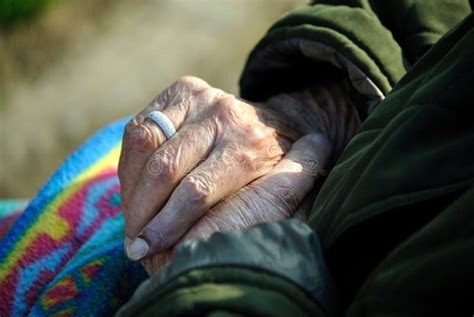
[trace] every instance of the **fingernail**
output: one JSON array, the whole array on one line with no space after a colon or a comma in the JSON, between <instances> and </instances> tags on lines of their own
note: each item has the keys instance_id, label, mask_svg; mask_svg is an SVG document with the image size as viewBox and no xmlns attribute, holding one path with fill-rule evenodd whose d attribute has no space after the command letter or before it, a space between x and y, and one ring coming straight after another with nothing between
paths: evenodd
<instances>
[{"instance_id":1,"label":"fingernail","mask_svg":"<svg viewBox=\"0 0 474 317\"><path fill-rule=\"evenodd\" d=\"M140 238L135 238L131 243L126 246L126 253L128 257L132 260L136 261L142 258L147 254L149 250L149 246L147 242L144 240Z\"/></svg>"}]
</instances>

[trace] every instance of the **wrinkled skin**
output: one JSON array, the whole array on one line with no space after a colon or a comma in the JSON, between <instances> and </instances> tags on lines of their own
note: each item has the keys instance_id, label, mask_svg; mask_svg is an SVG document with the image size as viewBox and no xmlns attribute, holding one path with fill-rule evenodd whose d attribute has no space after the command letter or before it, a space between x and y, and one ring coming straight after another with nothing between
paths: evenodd
<instances>
[{"instance_id":1,"label":"wrinkled skin","mask_svg":"<svg viewBox=\"0 0 474 317\"><path fill-rule=\"evenodd\" d=\"M317 176L318 170L316 166L311 166L312 162L326 162L328 150L328 142L320 135L316 134L307 136L298 140L291 150L269 173L248 185L230 197L216 205L194 224L181 239L181 241L209 236L215 232L239 230L264 222L276 221L291 217L304 197L310 190ZM142 264L150 275L156 272L165 264L171 260L174 247L152 257L142 260ZM300 211L304 213L305 209Z\"/></svg>"},{"instance_id":2,"label":"wrinkled skin","mask_svg":"<svg viewBox=\"0 0 474 317\"><path fill-rule=\"evenodd\" d=\"M119 166L119 174L122 190L122 203L125 217L126 253L133 260L144 259L142 263L151 275L171 258L172 251L179 241L206 236L217 231L242 229L261 222L279 220L292 216L296 209L332 156L339 151L360 125L345 92L344 83L291 94L283 94L275 97L262 104L253 104L209 86L206 82L194 77L184 77L162 93L126 126ZM167 141L159 127L145 116L154 109L163 112L173 123L177 131L176 135Z\"/></svg>"}]
</instances>

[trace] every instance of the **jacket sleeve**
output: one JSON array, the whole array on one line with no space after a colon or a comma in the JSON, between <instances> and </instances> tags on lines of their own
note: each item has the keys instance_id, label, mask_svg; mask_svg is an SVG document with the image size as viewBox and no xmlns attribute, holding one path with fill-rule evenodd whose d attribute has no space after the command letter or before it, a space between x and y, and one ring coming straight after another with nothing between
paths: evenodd
<instances>
[{"instance_id":1,"label":"jacket sleeve","mask_svg":"<svg viewBox=\"0 0 474 317\"><path fill-rule=\"evenodd\" d=\"M320 0L289 13L276 22L250 54L240 80L241 96L252 101L263 101L277 93L300 89L330 75L337 68L347 74L356 92L362 96L363 103L356 106L364 118L392 89L401 78L411 67L438 39L471 12L469 0L439 0L435 1L417 0L384 1L374 0Z\"/></svg>"},{"instance_id":2,"label":"jacket sleeve","mask_svg":"<svg viewBox=\"0 0 474 317\"><path fill-rule=\"evenodd\" d=\"M216 233L207 239L200 239L184 242L177 250L171 263L141 285L127 304L118 312L118 316L176 316L191 315L208 316L333 316L337 315L337 302L335 289L325 263L317 236L308 226L296 220L286 220L278 223L269 223L261 224L241 232Z\"/></svg>"}]
</instances>

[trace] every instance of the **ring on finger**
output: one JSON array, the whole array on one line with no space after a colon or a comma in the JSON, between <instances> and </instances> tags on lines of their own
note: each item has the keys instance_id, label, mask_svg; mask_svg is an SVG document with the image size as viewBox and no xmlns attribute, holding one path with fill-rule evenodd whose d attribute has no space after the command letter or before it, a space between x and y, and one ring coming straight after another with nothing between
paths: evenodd
<instances>
[{"instance_id":1,"label":"ring on finger","mask_svg":"<svg viewBox=\"0 0 474 317\"><path fill-rule=\"evenodd\" d=\"M167 140L168 140L173 137L176 133L176 129L170 119L163 113L159 111L152 111L145 117L152 120L157 124L164 134Z\"/></svg>"}]
</instances>

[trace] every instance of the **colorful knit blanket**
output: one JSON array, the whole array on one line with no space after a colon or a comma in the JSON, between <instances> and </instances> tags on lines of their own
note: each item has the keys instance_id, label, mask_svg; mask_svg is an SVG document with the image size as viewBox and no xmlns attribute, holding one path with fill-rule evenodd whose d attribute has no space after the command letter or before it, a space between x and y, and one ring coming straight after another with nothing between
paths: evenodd
<instances>
[{"instance_id":1,"label":"colorful knit blanket","mask_svg":"<svg viewBox=\"0 0 474 317\"><path fill-rule=\"evenodd\" d=\"M111 315L129 298L136 288L146 277L146 273L138 264L128 261L123 252L123 231L124 221L120 207L120 193L117 175L117 167L124 125L128 119L124 119L105 128L94 135L74 152L58 169L31 202L0 242L0 316L84 316Z\"/></svg>"},{"instance_id":2,"label":"colorful knit blanket","mask_svg":"<svg viewBox=\"0 0 474 317\"><path fill-rule=\"evenodd\" d=\"M5 234L6 234L17 219L24 211L28 204L27 200L0 200L0 241Z\"/></svg>"}]
</instances>

